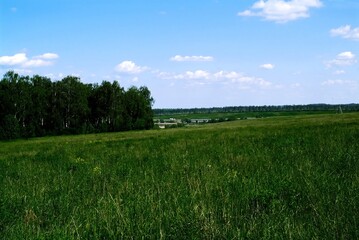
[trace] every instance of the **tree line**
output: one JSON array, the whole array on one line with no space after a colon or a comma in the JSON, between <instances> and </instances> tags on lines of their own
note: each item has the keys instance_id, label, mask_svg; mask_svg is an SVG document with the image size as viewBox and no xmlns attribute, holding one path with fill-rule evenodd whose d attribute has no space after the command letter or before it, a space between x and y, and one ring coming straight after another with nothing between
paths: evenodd
<instances>
[{"instance_id":1,"label":"tree line","mask_svg":"<svg viewBox=\"0 0 359 240\"><path fill-rule=\"evenodd\" d=\"M149 129L153 127L153 115L152 106L154 102L151 93L147 87L132 87L126 90L120 86L117 81L112 82L104 81L100 84L83 84L78 77L68 76L59 81L53 81L47 77L36 75L31 77L19 75L13 71L6 72L0 82L0 139L8 139L38 137L48 135L75 134L90 133L124 131L129 130Z\"/></svg>"},{"instance_id":2,"label":"tree line","mask_svg":"<svg viewBox=\"0 0 359 240\"><path fill-rule=\"evenodd\" d=\"M247 113L256 112L260 113L267 112L297 112L308 111L339 112L339 111L346 112L350 112L359 111L359 104L355 103L347 104L327 104L321 103L319 104L293 105L282 105L278 106L274 105L256 106L233 106L223 107L201 108L179 108L155 109L153 110L155 115L187 114L212 113Z\"/></svg>"}]
</instances>

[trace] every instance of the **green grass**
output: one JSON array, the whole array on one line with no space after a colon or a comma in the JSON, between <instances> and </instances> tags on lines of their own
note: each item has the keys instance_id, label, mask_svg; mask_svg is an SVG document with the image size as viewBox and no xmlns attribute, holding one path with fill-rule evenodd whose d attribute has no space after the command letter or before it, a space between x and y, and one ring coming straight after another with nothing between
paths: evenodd
<instances>
[{"instance_id":1,"label":"green grass","mask_svg":"<svg viewBox=\"0 0 359 240\"><path fill-rule=\"evenodd\" d=\"M291 116L246 120L176 129L89 135L52 137L8 142L0 142L0 239L121 239L125 238L168 239L359 239L359 113L346 114Z\"/></svg>"}]
</instances>

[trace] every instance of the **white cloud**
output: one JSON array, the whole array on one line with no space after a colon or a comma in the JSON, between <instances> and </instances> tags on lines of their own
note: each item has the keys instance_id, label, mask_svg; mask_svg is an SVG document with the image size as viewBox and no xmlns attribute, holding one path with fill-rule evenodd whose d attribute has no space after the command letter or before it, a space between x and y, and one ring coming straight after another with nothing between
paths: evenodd
<instances>
[{"instance_id":1,"label":"white cloud","mask_svg":"<svg viewBox=\"0 0 359 240\"><path fill-rule=\"evenodd\" d=\"M28 75L32 74L34 72L30 69L20 68L16 68L14 69L10 69L19 74Z\"/></svg>"},{"instance_id":2,"label":"white cloud","mask_svg":"<svg viewBox=\"0 0 359 240\"><path fill-rule=\"evenodd\" d=\"M54 63L50 61L46 61L42 59L32 59L27 61L22 64L22 67L29 68L34 67L38 67L49 66L53 64Z\"/></svg>"},{"instance_id":3,"label":"white cloud","mask_svg":"<svg viewBox=\"0 0 359 240\"><path fill-rule=\"evenodd\" d=\"M238 13L239 16L243 16L247 17L252 16L261 17L269 21L273 21L279 23L284 23L290 21L296 20L300 18L305 18L309 17L309 8L319 8L323 6L322 2L319 0L292 0L288 1L282 0L269 0L265 1L263 0L259 0L252 5L251 10L247 10Z\"/></svg>"},{"instance_id":4,"label":"white cloud","mask_svg":"<svg viewBox=\"0 0 359 240\"><path fill-rule=\"evenodd\" d=\"M217 79L230 79L228 80L240 79L242 76L243 75L239 73L234 71L228 72L224 71L220 71L216 73L215 72L214 77Z\"/></svg>"},{"instance_id":5,"label":"white cloud","mask_svg":"<svg viewBox=\"0 0 359 240\"><path fill-rule=\"evenodd\" d=\"M203 62L212 61L215 59L211 56L185 56L177 55L175 56L170 58L171 61L184 62Z\"/></svg>"},{"instance_id":6,"label":"white cloud","mask_svg":"<svg viewBox=\"0 0 359 240\"><path fill-rule=\"evenodd\" d=\"M220 71L213 73L207 71L201 70L194 71L188 71L182 74L174 74L163 72L159 73L158 76L159 78L173 80L187 80L196 81L197 84L211 84L215 83L228 84L238 84L244 86L255 85L261 87L267 87L273 84L272 83L261 78L247 76L241 73L233 71Z\"/></svg>"},{"instance_id":7,"label":"white cloud","mask_svg":"<svg viewBox=\"0 0 359 240\"><path fill-rule=\"evenodd\" d=\"M337 58L339 59L343 59L345 60L350 59L354 59L355 57L355 56L352 52L348 51L344 52L341 53L337 55L339 56Z\"/></svg>"},{"instance_id":8,"label":"white cloud","mask_svg":"<svg viewBox=\"0 0 359 240\"><path fill-rule=\"evenodd\" d=\"M207 72L202 70L197 70L193 72L189 71L188 70L185 74L185 78L190 79L208 79L210 75L211 74Z\"/></svg>"},{"instance_id":9,"label":"white cloud","mask_svg":"<svg viewBox=\"0 0 359 240\"><path fill-rule=\"evenodd\" d=\"M0 65L11 66L17 66L26 68L37 67L48 66L53 65L54 62L50 60L53 60L59 57L57 54L53 53L47 53L37 56L33 57L30 59L27 57L25 53L19 53L12 56L1 56L0 59Z\"/></svg>"},{"instance_id":10,"label":"white cloud","mask_svg":"<svg viewBox=\"0 0 359 240\"><path fill-rule=\"evenodd\" d=\"M47 53L40 55L33 58L42 59L46 59L50 60L51 59L55 59L59 58L58 54L52 53Z\"/></svg>"},{"instance_id":11,"label":"white cloud","mask_svg":"<svg viewBox=\"0 0 359 240\"><path fill-rule=\"evenodd\" d=\"M343 70L338 70L334 72L335 75L339 75L347 73Z\"/></svg>"},{"instance_id":12,"label":"white cloud","mask_svg":"<svg viewBox=\"0 0 359 240\"><path fill-rule=\"evenodd\" d=\"M352 29L350 25L346 25L335 29L331 29L330 32L332 36L338 36L342 37L346 39L350 39L359 41L359 27Z\"/></svg>"},{"instance_id":13,"label":"white cloud","mask_svg":"<svg viewBox=\"0 0 359 240\"><path fill-rule=\"evenodd\" d=\"M322 85L330 86L335 85L355 85L356 83L356 82L348 80L344 80L338 79L336 80L329 80L322 82Z\"/></svg>"},{"instance_id":14,"label":"white cloud","mask_svg":"<svg viewBox=\"0 0 359 240\"><path fill-rule=\"evenodd\" d=\"M47 77L53 79L61 79L65 77L65 74L61 73L53 74L54 73L49 73L44 75Z\"/></svg>"},{"instance_id":15,"label":"white cloud","mask_svg":"<svg viewBox=\"0 0 359 240\"><path fill-rule=\"evenodd\" d=\"M261 66L259 67L265 69L270 70L274 69L275 66L273 64L268 63L266 64L259 65Z\"/></svg>"},{"instance_id":16,"label":"white cloud","mask_svg":"<svg viewBox=\"0 0 359 240\"><path fill-rule=\"evenodd\" d=\"M130 61L123 61L115 67L115 70L119 72L131 74L135 74L140 73L148 69L147 67L142 67L135 64L134 62Z\"/></svg>"},{"instance_id":17,"label":"white cloud","mask_svg":"<svg viewBox=\"0 0 359 240\"><path fill-rule=\"evenodd\" d=\"M185 79L189 80L194 79L209 79L210 75L211 74L206 71L202 70L198 70L194 71L186 71L185 73L179 74L170 74L161 72L159 76L164 78L167 79Z\"/></svg>"},{"instance_id":18,"label":"white cloud","mask_svg":"<svg viewBox=\"0 0 359 240\"><path fill-rule=\"evenodd\" d=\"M18 65L24 63L28 60L25 53L19 53L12 56L0 56L0 65L4 65L11 66Z\"/></svg>"},{"instance_id":19,"label":"white cloud","mask_svg":"<svg viewBox=\"0 0 359 240\"><path fill-rule=\"evenodd\" d=\"M301 84L299 83L294 83L289 85L291 86L289 87L293 88L297 88L301 87Z\"/></svg>"},{"instance_id":20,"label":"white cloud","mask_svg":"<svg viewBox=\"0 0 359 240\"><path fill-rule=\"evenodd\" d=\"M136 83L137 81L138 83L139 79L138 77L134 77L132 80L132 82Z\"/></svg>"},{"instance_id":21,"label":"white cloud","mask_svg":"<svg viewBox=\"0 0 359 240\"><path fill-rule=\"evenodd\" d=\"M354 64L357 62L355 54L349 51L344 52L340 53L336 56L336 58L330 61L326 62L326 66L328 67L339 66L349 66Z\"/></svg>"},{"instance_id":22,"label":"white cloud","mask_svg":"<svg viewBox=\"0 0 359 240\"><path fill-rule=\"evenodd\" d=\"M262 87L266 87L271 85L271 83L261 78L249 76L244 75L244 74L233 71L229 72L224 71L220 71L214 74L217 80L224 81L227 83L238 83L248 85L257 85Z\"/></svg>"}]
</instances>

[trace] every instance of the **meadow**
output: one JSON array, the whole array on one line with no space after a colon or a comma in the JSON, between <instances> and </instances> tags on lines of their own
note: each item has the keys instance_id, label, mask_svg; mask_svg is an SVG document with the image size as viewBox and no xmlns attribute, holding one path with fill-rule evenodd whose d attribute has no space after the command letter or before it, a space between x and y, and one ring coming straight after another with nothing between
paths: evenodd
<instances>
[{"instance_id":1,"label":"meadow","mask_svg":"<svg viewBox=\"0 0 359 240\"><path fill-rule=\"evenodd\" d=\"M332 114L285 116L243 120L173 129L37 138L4 142L0 142L0 239L359 239L359 113Z\"/></svg>"}]
</instances>

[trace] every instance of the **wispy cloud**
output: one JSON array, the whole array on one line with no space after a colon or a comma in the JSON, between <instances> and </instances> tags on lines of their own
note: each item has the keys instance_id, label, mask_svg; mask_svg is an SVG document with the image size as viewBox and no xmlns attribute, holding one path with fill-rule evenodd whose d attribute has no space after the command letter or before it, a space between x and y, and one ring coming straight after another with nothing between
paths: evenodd
<instances>
[{"instance_id":1,"label":"wispy cloud","mask_svg":"<svg viewBox=\"0 0 359 240\"><path fill-rule=\"evenodd\" d=\"M255 85L263 87L267 87L271 85L272 83L261 78L250 76L248 76L242 73L233 71L229 72L225 71L220 71L216 73L215 72L214 76L216 80L223 81L226 83L237 83L251 85Z\"/></svg>"},{"instance_id":2,"label":"wispy cloud","mask_svg":"<svg viewBox=\"0 0 359 240\"><path fill-rule=\"evenodd\" d=\"M259 0L253 4L251 8L237 14L240 16L251 17L251 16L264 18L265 20L272 21L279 23L284 23L290 21L296 20L302 18L306 18L310 16L309 12L310 8L319 8L323 6L322 2L319 0L293 0L289 1L281 0L269 0L265 1L263 0Z\"/></svg>"},{"instance_id":3,"label":"wispy cloud","mask_svg":"<svg viewBox=\"0 0 359 240\"><path fill-rule=\"evenodd\" d=\"M347 73L343 70L337 70L333 73L336 75L341 75Z\"/></svg>"},{"instance_id":4,"label":"wispy cloud","mask_svg":"<svg viewBox=\"0 0 359 240\"><path fill-rule=\"evenodd\" d=\"M49 66L53 64L53 62L44 60L42 59L33 59L29 60L22 64L22 66L27 68L36 67L40 67Z\"/></svg>"},{"instance_id":5,"label":"wispy cloud","mask_svg":"<svg viewBox=\"0 0 359 240\"><path fill-rule=\"evenodd\" d=\"M185 56L177 55L175 56L170 58L171 61L184 62L205 62L212 61L215 59L211 56Z\"/></svg>"},{"instance_id":6,"label":"wispy cloud","mask_svg":"<svg viewBox=\"0 0 359 240\"><path fill-rule=\"evenodd\" d=\"M268 64L263 64L258 67L268 70L270 70L274 69L275 66L273 64L267 63Z\"/></svg>"},{"instance_id":7,"label":"wispy cloud","mask_svg":"<svg viewBox=\"0 0 359 240\"><path fill-rule=\"evenodd\" d=\"M148 67L144 67L136 65L133 61L126 60L118 64L115 68L116 71L118 72L130 74L137 74L145 71L149 68Z\"/></svg>"},{"instance_id":8,"label":"wispy cloud","mask_svg":"<svg viewBox=\"0 0 359 240\"><path fill-rule=\"evenodd\" d=\"M326 86L339 85L354 85L358 84L354 81L348 80L335 79L337 80L330 80L324 81L323 80L322 85Z\"/></svg>"},{"instance_id":9,"label":"wispy cloud","mask_svg":"<svg viewBox=\"0 0 359 240\"><path fill-rule=\"evenodd\" d=\"M174 78L177 79L209 79L210 77L210 73L206 71L202 70L197 70L195 71L187 71L183 74L175 75Z\"/></svg>"},{"instance_id":10,"label":"wispy cloud","mask_svg":"<svg viewBox=\"0 0 359 240\"><path fill-rule=\"evenodd\" d=\"M39 59L45 59L49 60L51 59L55 59L59 58L58 54L52 53L47 53L37 56L33 57Z\"/></svg>"},{"instance_id":11,"label":"wispy cloud","mask_svg":"<svg viewBox=\"0 0 359 240\"><path fill-rule=\"evenodd\" d=\"M51 73L47 73L49 74L45 74L45 76L50 78L53 79L61 79L65 77L65 74L61 73L55 73L57 74ZM79 75L77 74L69 74L72 76Z\"/></svg>"},{"instance_id":12,"label":"wispy cloud","mask_svg":"<svg viewBox=\"0 0 359 240\"><path fill-rule=\"evenodd\" d=\"M331 29L330 32L332 36L338 36L342 37L346 39L349 39L359 41L359 27L355 28L353 28L349 25L345 25L335 29Z\"/></svg>"},{"instance_id":13,"label":"wispy cloud","mask_svg":"<svg viewBox=\"0 0 359 240\"><path fill-rule=\"evenodd\" d=\"M212 73L207 71L201 70L194 71L187 71L180 74L176 74L164 72L159 72L158 77L162 79L175 80L187 80L194 81L198 84L204 85L205 84L212 84L216 83L223 84L238 84L243 86L246 85L246 86L255 85L261 87L268 87L272 85L272 83L261 78L256 77L248 76L242 73L234 71L220 71Z\"/></svg>"},{"instance_id":14,"label":"wispy cloud","mask_svg":"<svg viewBox=\"0 0 359 240\"><path fill-rule=\"evenodd\" d=\"M29 59L26 55L26 53L20 53L10 56L0 56L0 65L9 66L17 66L26 68L37 67L49 66L54 64L54 60L58 58L58 54L52 53L47 53L37 56L33 57Z\"/></svg>"},{"instance_id":15,"label":"wispy cloud","mask_svg":"<svg viewBox=\"0 0 359 240\"><path fill-rule=\"evenodd\" d=\"M325 63L328 68L335 66L349 66L355 64L357 61L355 54L349 51L347 51L338 54L335 59L328 61Z\"/></svg>"}]
</instances>

